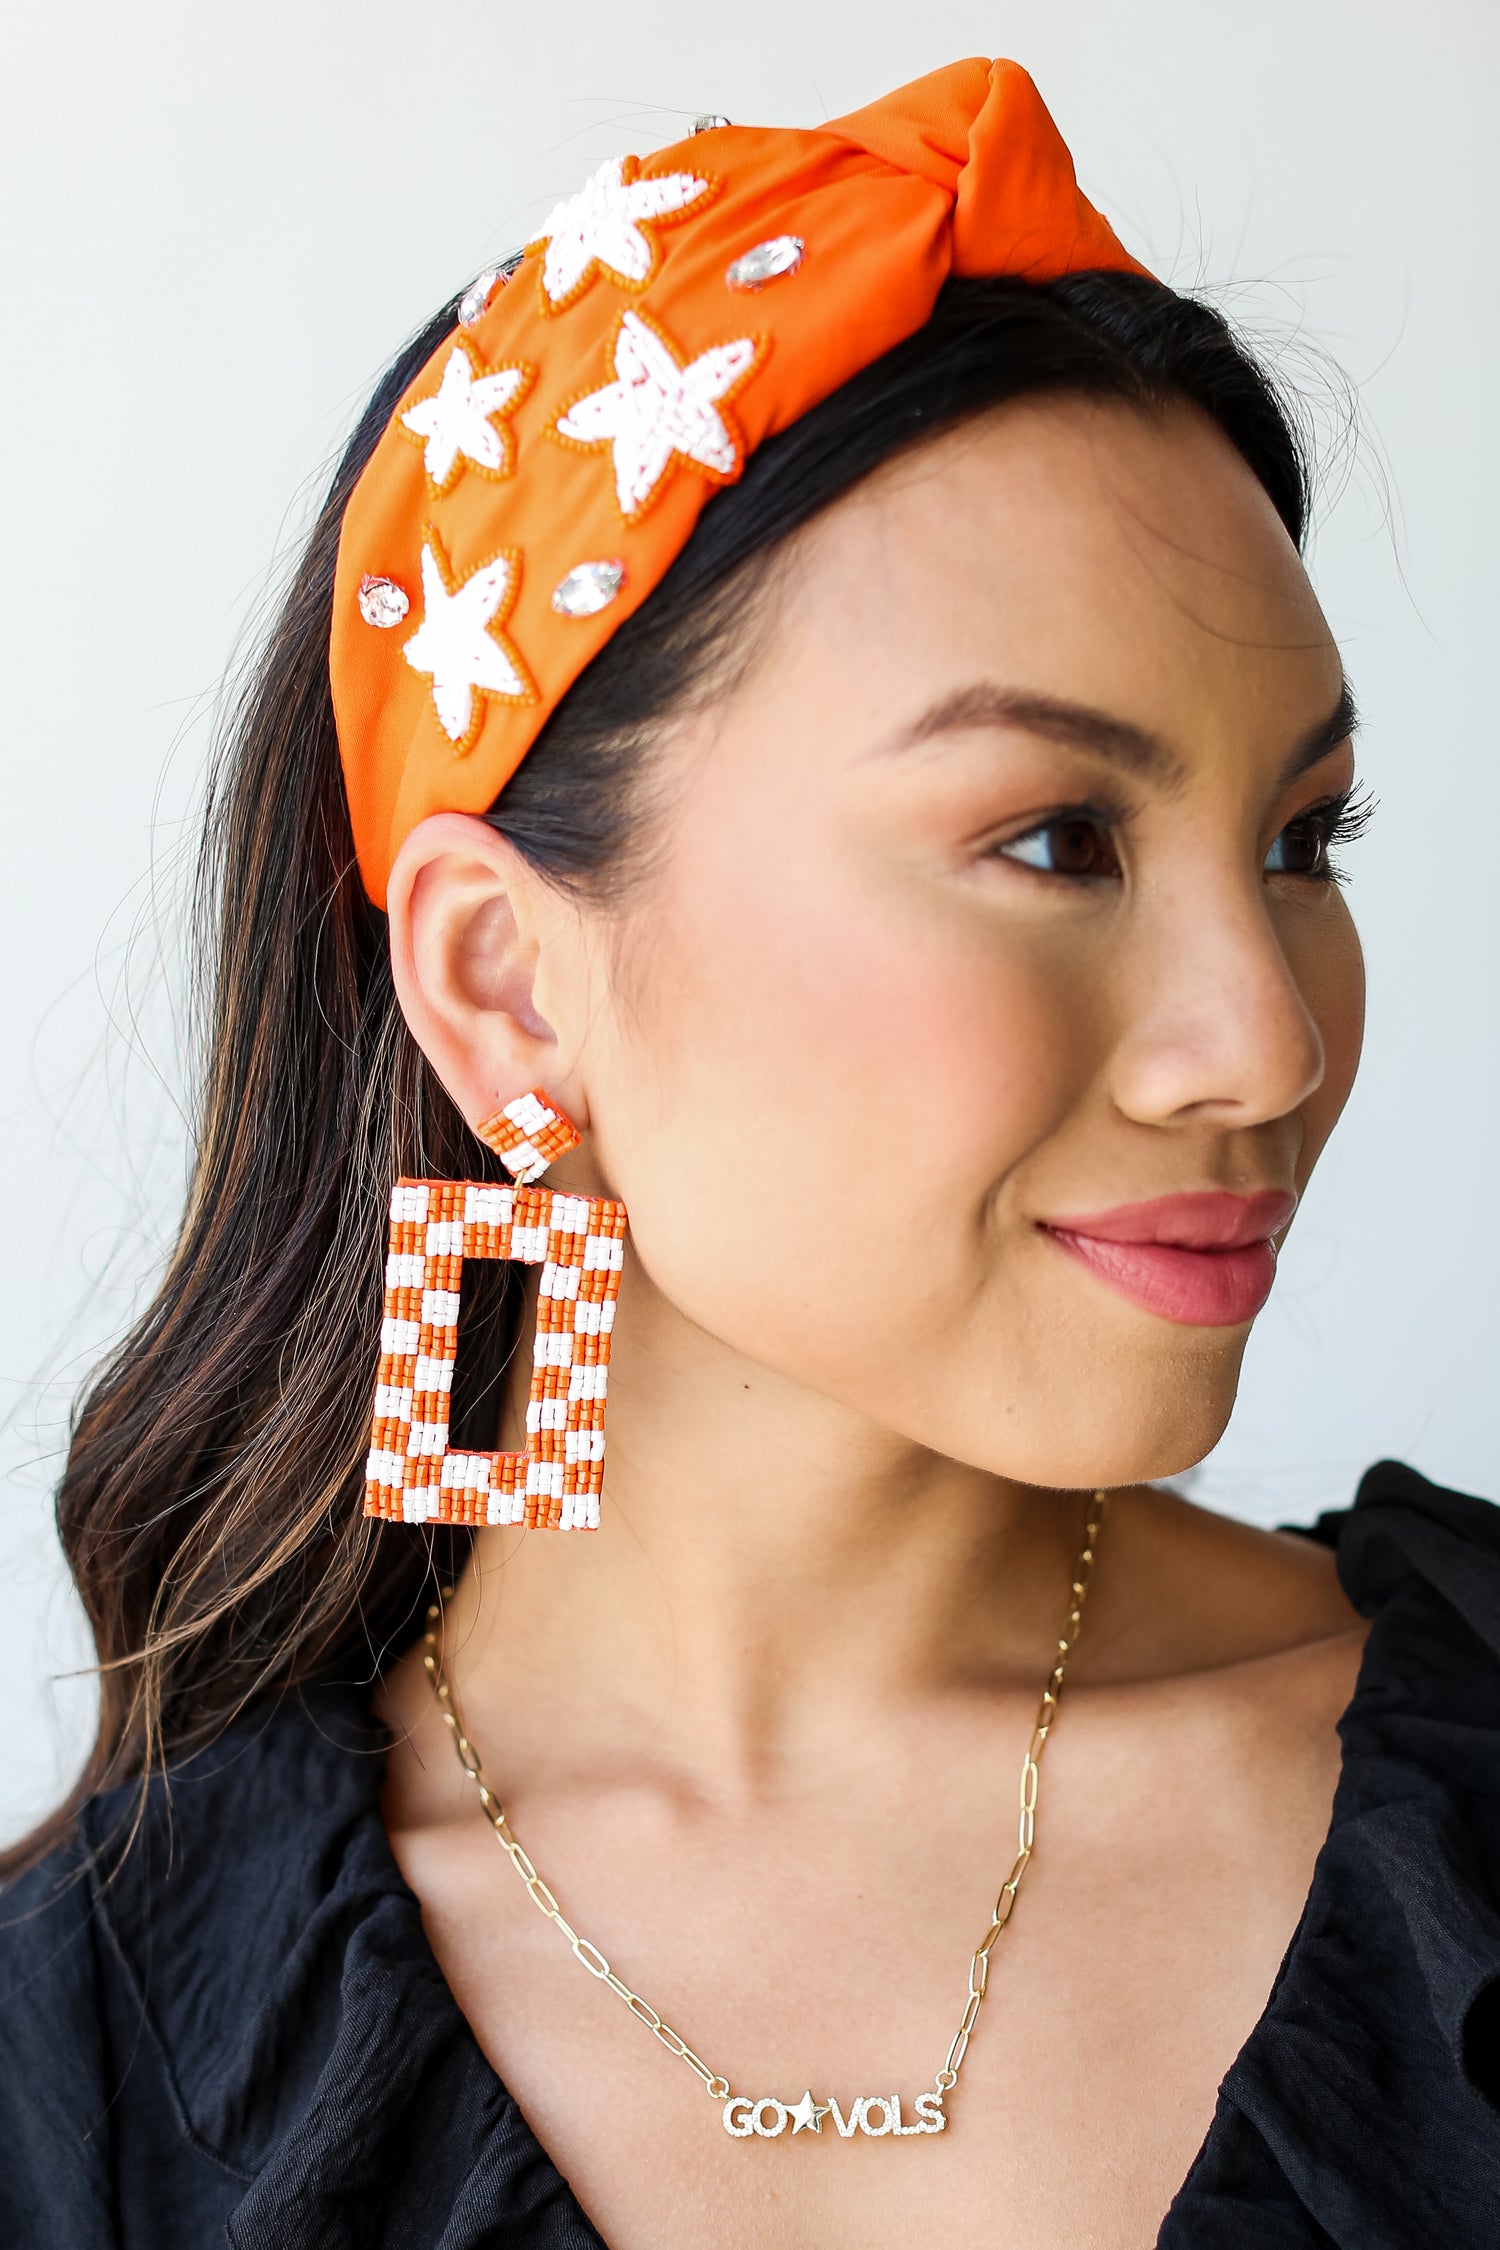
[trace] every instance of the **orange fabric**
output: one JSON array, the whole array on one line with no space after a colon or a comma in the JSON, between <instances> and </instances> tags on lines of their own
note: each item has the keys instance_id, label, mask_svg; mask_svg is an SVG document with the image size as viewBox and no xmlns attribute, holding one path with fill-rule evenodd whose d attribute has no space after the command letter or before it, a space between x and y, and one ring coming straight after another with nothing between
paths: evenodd
<instances>
[{"instance_id":1,"label":"orange fabric","mask_svg":"<svg viewBox=\"0 0 1500 2250\"><path fill-rule=\"evenodd\" d=\"M716 487L738 475L748 453L923 324L948 273L1046 278L1089 268L1140 269L1077 187L1070 156L1027 73L1012 62L967 60L928 75L865 109L813 131L728 126L703 132L624 169L627 183L690 175L706 184L685 206L637 222L651 255L642 281L600 264L556 303L548 300L542 237L475 323L446 340L399 406L346 507L337 570L329 663L360 872L381 906L392 860L412 827L437 810L487 811L576 676L665 574ZM754 362L719 394L714 408L730 451L716 466L676 456L642 506L622 509L609 442L561 436L554 426L578 399L609 387L633 338L620 332L626 313L640 313L680 367L731 344ZM502 667L498 685L475 687L463 741L441 722L432 679L402 653L423 626L424 543L442 565L428 574L433 602L509 554L511 580L488 625ZM460 338L474 378L521 367L526 383L494 415L499 473L465 457L436 480L403 413L435 396ZM593 616L558 615L551 594L576 564L619 561L626 573L617 596ZM751 292L727 286L726 268L752 247L780 234L803 238L803 264ZM367 576L395 581L411 608L394 629L367 623L358 596Z\"/></svg>"}]
</instances>

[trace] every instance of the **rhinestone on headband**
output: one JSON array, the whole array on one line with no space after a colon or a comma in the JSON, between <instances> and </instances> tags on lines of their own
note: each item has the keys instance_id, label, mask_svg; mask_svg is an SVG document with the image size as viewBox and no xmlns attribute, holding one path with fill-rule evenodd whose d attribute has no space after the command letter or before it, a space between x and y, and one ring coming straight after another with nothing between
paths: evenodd
<instances>
[{"instance_id":1,"label":"rhinestone on headband","mask_svg":"<svg viewBox=\"0 0 1500 2250\"><path fill-rule=\"evenodd\" d=\"M705 113L696 117L690 129L690 137L704 132L728 127L731 121L724 115L716 113Z\"/></svg>"},{"instance_id":2,"label":"rhinestone on headband","mask_svg":"<svg viewBox=\"0 0 1500 2250\"><path fill-rule=\"evenodd\" d=\"M482 272L470 285L460 300L457 317L460 325L468 327L477 323L489 305L497 284L509 280L521 262L524 253L518 252Z\"/></svg>"},{"instance_id":3,"label":"rhinestone on headband","mask_svg":"<svg viewBox=\"0 0 1500 2250\"><path fill-rule=\"evenodd\" d=\"M571 569L555 588L551 596L551 606L558 615L577 618L596 615L615 598L624 582L626 574L624 564L616 559L584 562Z\"/></svg>"},{"instance_id":4,"label":"rhinestone on headband","mask_svg":"<svg viewBox=\"0 0 1500 2250\"><path fill-rule=\"evenodd\" d=\"M733 290L756 291L770 280L797 272L805 257L805 243L801 237L789 234L772 237L757 244L730 264L725 275L726 285Z\"/></svg>"},{"instance_id":5,"label":"rhinestone on headband","mask_svg":"<svg viewBox=\"0 0 1500 2250\"><path fill-rule=\"evenodd\" d=\"M400 585L388 577L365 574L360 583L357 596L358 607L365 622L378 629L390 629L399 626L410 610L410 597Z\"/></svg>"}]
</instances>

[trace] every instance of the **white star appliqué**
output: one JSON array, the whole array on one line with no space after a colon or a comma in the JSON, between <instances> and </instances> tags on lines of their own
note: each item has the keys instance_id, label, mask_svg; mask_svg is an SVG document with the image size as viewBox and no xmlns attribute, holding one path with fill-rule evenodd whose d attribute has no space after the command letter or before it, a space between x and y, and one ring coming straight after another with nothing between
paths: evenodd
<instances>
[{"instance_id":1,"label":"white star appliqu\u00e9","mask_svg":"<svg viewBox=\"0 0 1500 2250\"><path fill-rule=\"evenodd\" d=\"M557 205L534 240L546 243L542 274L543 309L556 310L581 295L601 267L626 286L642 288L651 280L660 256L659 246L641 222L672 220L709 195L718 183L690 173L677 172L641 179L635 157L607 159L578 192Z\"/></svg>"},{"instance_id":2,"label":"white star appliqu\u00e9","mask_svg":"<svg viewBox=\"0 0 1500 2250\"><path fill-rule=\"evenodd\" d=\"M744 446L732 416L721 406L753 372L763 352L762 339L743 337L712 347L690 361L681 361L665 333L641 313L628 309L621 317L611 357L615 381L574 401L551 426L560 438L584 447L612 445L619 507L627 520L635 520L650 507L674 462L694 467L713 482L726 483L738 476Z\"/></svg>"},{"instance_id":3,"label":"white star appliqu\u00e9","mask_svg":"<svg viewBox=\"0 0 1500 2250\"><path fill-rule=\"evenodd\" d=\"M401 427L423 446L426 475L434 491L440 494L452 484L464 460L491 476L500 477L511 475L514 465L514 438L508 426L497 424L491 417L513 412L535 380L535 370L523 365L505 366L493 372L481 372L465 343L456 342L445 365L439 390L416 403L400 416Z\"/></svg>"},{"instance_id":4,"label":"white star appliqu\u00e9","mask_svg":"<svg viewBox=\"0 0 1500 2250\"><path fill-rule=\"evenodd\" d=\"M435 532L429 528L421 554L424 620L401 650L408 665L432 679L432 699L440 725L461 754L471 746L483 721L485 696L516 704L534 704L538 694L514 645L500 630L514 605L519 586L521 561L519 549L505 550L455 584Z\"/></svg>"}]
</instances>

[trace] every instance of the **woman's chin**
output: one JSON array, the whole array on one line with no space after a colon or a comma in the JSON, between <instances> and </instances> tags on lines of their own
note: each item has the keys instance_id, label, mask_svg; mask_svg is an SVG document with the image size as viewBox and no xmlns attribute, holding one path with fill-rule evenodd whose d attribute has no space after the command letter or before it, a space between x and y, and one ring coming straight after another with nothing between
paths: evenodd
<instances>
[{"instance_id":1,"label":"woman's chin","mask_svg":"<svg viewBox=\"0 0 1500 2250\"><path fill-rule=\"evenodd\" d=\"M1213 1381L1205 1370L1181 1371L1166 1389L1144 1384L1112 1399L1104 1386L1080 1397L1072 1408L1055 1401L1042 1426L1022 1427L1019 1414L933 1435L934 1449L1017 1482L1060 1490L1111 1489L1163 1480L1195 1466L1216 1446L1229 1421L1237 1387L1238 1363L1224 1381Z\"/></svg>"}]
</instances>

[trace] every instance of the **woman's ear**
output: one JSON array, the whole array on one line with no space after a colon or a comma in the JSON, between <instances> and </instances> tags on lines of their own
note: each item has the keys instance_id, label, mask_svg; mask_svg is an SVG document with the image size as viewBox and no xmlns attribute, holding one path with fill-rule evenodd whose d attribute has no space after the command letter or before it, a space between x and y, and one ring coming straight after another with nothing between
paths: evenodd
<instances>
[{"instance_id":1,"label":"woman's ear","mask_svg":"<svg viewBox=\"0 0 1500 2250\"><path fill-rule=\"evenodd\" d=\"M583 1130L588 1122L582 1089L573 1078L577 1052L567 1053L569 1025L587 1020L583 997L571 989L584 972L574 912L566 899L541 880L511 844L486 822L468 814L440 814L425 819L406 837L392 869L387 900L392 968L397 996L410 1029L467 1122L474 1127L534 1085L545 1088Z\"/></svg>"}]
</instances>

